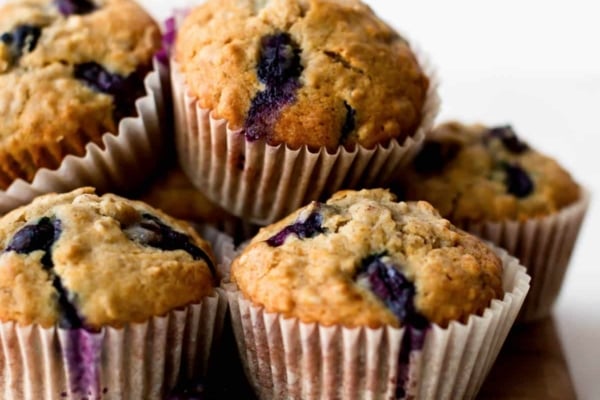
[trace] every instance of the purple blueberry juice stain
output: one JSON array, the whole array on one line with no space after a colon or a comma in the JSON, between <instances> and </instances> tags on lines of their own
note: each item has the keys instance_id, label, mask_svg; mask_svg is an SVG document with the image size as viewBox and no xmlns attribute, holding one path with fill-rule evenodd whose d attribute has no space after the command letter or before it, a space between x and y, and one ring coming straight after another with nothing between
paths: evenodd
<instances>
[{"instance_id":1,"label":"purple blueberry juice stain","mask_svg":"<svg viewBox=\"0 0 600 400\"><path fill-rule=\"evenodd\" d=\"M129 239L143 246L147 246L167 251L178 250L183 250L192 256L194 260L203 260L207 264L214 276L216 273L215 268L209 256L200 248L193 244L189 236L183 233L178 232L169 227L157 217L147 213L143 213L139 222L123 227L123 231Z\"/></svg>"},{"instance_id":2,"label":"purple blueberry juice stain","mask_svg":"<svg viewBox=\"0 0 600 400\"><path fill-rule=\"evenodd\" d=\"M366 286L393 312L405 329L399 355L398 374L396 395L399 399L405 396L405 386L408 382L410 367L410 352L421 350L424 344L426 333L430 325L428 320L416 310L414 305L415 287L395 266L384 262L385 254L376 254L365 259L357 273L356 281Z\"/></svg>"},{"instance_id":3,"label":"purple blueberry juice stain","mask_svg":"<svg viewBox=\"0 0 600 400\"><path fill-rule=\"evenodd\" d=\"M272 247L281 247L289 235L294 235L301 239L311 238L325 232L325 230L322 226L323 218L319 212L313 212L305 218L285 227L285 228L278 233L266 240L267 244Z\"/></svg>"},{"instance_id":4,"label":"purple blueberry juice stain","mask_svg":"<svg viewBox=\"0 0 600 400\"><path fill-rule=\"evenodd\" d=\"M87 14L93 12L97 8L95 4L91 1L87 0L54 0L55 5L63 16L78 15L82 15Z\"/></svg>"},{"instance_id":5,"label":"purple blueberry juice stain","mask_svg":"<svg viewBox=\"0 0 600 400\"><path fill-rule=\"evenodd\" d=\"M110 72L98 63L90 62L74 65L74 77L83 82L89 87L95 91L107 94L112 96L115 104L114 115L117 121L126 116L135 115L135 99L144 94L143 83L143 75L139 70L126 77Z\"/></svg>"},{"instance_id":6,"label":"purple blueberry juice stain","mask_svg":"<svg viewBox=\"0 0 600 400\"><path fill-rule=\"evenodd\" d=\"M84 329L71 329L61 332L64 338L63 343L64 347L62 353L63 360L68 369L69 393L80 398L96 399L107 392L106 388L101 390L100 383L100 362L103 337L101 333L94 332Z\"/></svg>"},{"instance_id":7,"label":"purple blueberry juice stain","mask_svg":"<svg viewBox=\"0 0 600 400\"><path fill-rule=\"evenodd\" d=\"M506 173L506 183L507 191L519 198L523 198L528 196L534 191L534 183L528 174L518 164L504 164L504 168Z\"/></svg>"},{"instance_id":8,"label":"purple blueberry juice stain","mask_svg":"<svg viewBox=\"0 0 600 400\"><path fill-rule=\"evenodd\" d=\"M529 150L529 146L524 142L520 140L513 129L510 125L505 125L507 126L502 126L490 128L487 132L487 136L491 138L496 138L500 139L506 149L515 154L520 154L525 152Z\"/></svg>"},{"instance_id":9,"label":"purple blueberry juice stain","mask_svg":"<svg viewBox=\"0 0 600 400\"><path fill-rule=\"evenodd\" d=\"M258 79L265 85L265 89L257 93L252 101L244 125L243 132L248 141L254 141L268 136L276 122L283 107L294 102L296 98L296 92L300 85L299 78L303 69L300 60L301 50L288 33L277 33L263 37L257 70Z\"/></svg>"},{"instance_id":10,"label":"purple blueberry juice stain","mask_svg":"<svg viewBox=\"0 0 600 400\"><path fill-rule=\"evenodd\" d=\"M169 55L175 42L176 37L177 33L177 29L175 17L171 17L165 20L165 28L164 32L162 36L162 46L160 50L156 53L156 56L160 62L164 65L169 65Z\"/></svg>"},{"instance_id":11,"label":"purple blueberry juice stain","mask_svg":"<svg viewBox=\"0 0 600 400\"><path fill-rule=\"evenodd\" d=\"M413 166L418 173L425 174L432 174L441 172L444 166L454 158L460 149L458 145L454 143L444 143L433 141L427 141L419 153L418 153L413 162Z\"/></svg>"}]
</instances>

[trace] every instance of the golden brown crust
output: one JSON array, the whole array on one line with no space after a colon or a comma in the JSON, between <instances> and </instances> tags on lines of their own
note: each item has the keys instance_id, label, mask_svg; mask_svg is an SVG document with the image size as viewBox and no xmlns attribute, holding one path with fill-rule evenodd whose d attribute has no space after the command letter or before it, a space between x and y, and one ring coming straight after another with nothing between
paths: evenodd
<instances>
[{"instance_id":1,"label":"golden brown crust","mask_svg":"<svg viewBox=\"0 0 600 400\"><path fill-rule=\"evenodd\" d=\"M415 132L420 123L429 82L406 41L374 15L366 5L354 0L276 0L266 1L230 0L210 0L190 12L178 34L175 57L191 92L197 97L201 107L213 110L214 117L226 119L232 129L243 128L253 99L266 86L256 77L262 38L280 32L287 32L299 47L302 70L294 101L283 107L266 138L270 144L284 143L293 148L306 145L312 148L326 147L333 151L341 144L351 146L357 143L369 148L396 138L401 142ZM341 137L348 113L345 103L355 110L355 127L347 136Z\"/></svg>"},{"instance_id":2,"label":"golden brown crust","mask_svg":"<svg viewBox=\"0 0 600 400\"><path fill-rule=\"evenodd\" d=\"M385 254L387 262L392 264L416 287L415 308L430 321L444 326L454 320L465 321L470 315L482 313L492 299L502 296L502 266L498 257L478 239L455 228L427 203L397 203L390 193L381 189L337 192L326 204L313 203L277 223L262 229L232 265L232 279L247 298L271 312L276 312L308 322L318 322L324 325L366 326L399 325L398 319L373 292L357 282L356 275L365 259L375 254ZM323 216L322 226L326 232L310 238L301 239L291 234L281 246L274 247L266 241L297 220L302 220L313 211Z\"/></svg>"},{"instance_id":3,"label":"golden brown crust","mask_svg":"<svg viewBox=\"0 0 600 400\"><path fill-rule=\"evenodd\" d=\"M523 220L545 216L557 212L580 198L580 188L570 175L556 161L530 148L521 152L510 151L499 138L490 138L487 127L480 125L465 125L455 122L451 122L438 126L428 138L426 144L431 142L440 143L446 148L453 147L452 155L439 171L418 172L414 163L412 169L405 171L401 181L406 200L426 200L436 207L442 216L459 225L468 222L512 220ZM505 168L506 164L515 165L522 169L532 181L533 189L527 196L519 196L511 193L508 187Z\"/></svg>"},{"instance_id":4,"label":"golden brown crust","mask_svg":"<svg viewBox=\"0 0 600 400\"><path fill-rule=\"evenodd\" d=\"M0 320L17 322L23 325L38 323L45 327L54 325L59 318L58 294L52 282L52 273L59 277L88 327L100 327L105 325L118 326L131 322L141 322L153 316L163 315L173 309L197 302L213 292L213 278L207 263L201 259L195 260L188 252L181 250L165 251L133 241L124 233L124 227L138 221L143 212L157 217L170 227L189 236L193 243L213 259L210 247L189 225L176 220L140 202L127 200L113 195L96 196L89 187L65 194L40 196L29 205L15 210L0 219L0 244L6 249L16 233L26 225L35 224L44 216L60 221L61 233L52 246L52 263L51 272L40 263L45 252L37 250L24 255L15 251L4 251L0 256Z\"/></svg>"}]
</instances>

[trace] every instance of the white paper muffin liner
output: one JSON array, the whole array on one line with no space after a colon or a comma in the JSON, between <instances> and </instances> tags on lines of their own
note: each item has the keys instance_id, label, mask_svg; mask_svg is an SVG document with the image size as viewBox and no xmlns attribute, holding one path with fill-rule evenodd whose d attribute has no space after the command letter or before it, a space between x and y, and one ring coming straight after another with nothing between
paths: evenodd
<instances>
[{"instance_id":1,"label":"white paper muffin liner","mask_svg":"<svg viewBox=\"0 0 600 400\"><path fill-rule=\"evenodd\" d=\"M102 146L88 142L85 154L81 157L66 155L58 169L54 170L43 168L37 171L31 183L18 178L5 190L0 190L0 215L20 206L26 204L39 195L52 192L66 192L82 186L94 186L101 192L126 192L136 188L148 178L161 159L162 135L160 124L163 120L164 104L163 93L164 83L168 83L168 75L167 68L155 59L153 69L144 79L146 95L136 100L137 117L125 117L119 122L118 134L106 133L102 136Z\"/></svg>"},{"instance_id":2,"label":"white paper muffin liner","mask_svg":"<svg viewBox=\"0 0 600 400\"><path fill-rule=\"evenodd\" d=\"M531 287L518 319L523 322L539 319L550 315L553 306L559 294L566 271L584 218L589 205L590 193L583 189L579 200L556 213L546 217L524 221L513 221L472 223L458 226L505 249L511 254L519 259L531 277Z\"/></svg>"},{"instance_id":3,"label":"white paper muffin liner","mask_svg":"<svg viewBox=\"0 0 600 400\"><path fill-rule=\"evenodd\" d=\"M187 381L206 374L213 338L220 334L226 308L225 296L220 292L204 298L201 303L173 311L162 317L155 317L144 323L131 323L120 329L107 327L94 334L82 329L66 330L54 327L46 329L36 325L22 327L12 322L0 323L0 396L5 399L41 400L122 399L135 400L164 399L167 392L175 386L178 380Z\"/></svg>"},{"instance_id":4,"label":"white paper muffin liner","mask_svg":"<svg viewBox=\"0 0 600 400\"><path fill-rule=\"evenodd\" d=\"M422 122L415 134L402 143L392 140L387 146L379 145L371 150L358 145L351 151L341 146L332 155L323 148L314 152L305 146L293 150L284 145L274 146L267 144L265 140L247 141L241 130L230 130L226 120L212 118L210 110L202 109L187 87L176 62L171 59L171 77L175 118L176 145L180 164L195 186L214 202L233 214L259 225L265 225L281 218L313 200L328 196L341 188L377 187L387 184L402 166L419 150L438 113L440 102L437 92L438 79L425 55L413 48L422 69L429 78L430 83L422 113ZM243 167L238 166L243 159Z\"/></svg>"},{"instance_id":5,"label":"white paper muffin liner","mask_svg":"<svg viewBox=\"0 0 600 400\"><path fill-rule=\"evenodd\" d=\"M399 366L398 362L404 330L388 327L378 329L362 328L327 327L314 323L304 323L294 318L284 318L281 314L270 313L246 300L232 284L226 284L233 328L246 375L260 399L316 399L394 399ZM427 332L422 350L411 352L406 398L427 399L465 399L474 398L496 358L517 315L529 288L529 277L521 264L502 249L493 247L503 262L503 286L505 294L502 300L493 300L482 316L471 316L466 324L452 322L446 329L433 324Z\"/></svg>"}]
</instances>

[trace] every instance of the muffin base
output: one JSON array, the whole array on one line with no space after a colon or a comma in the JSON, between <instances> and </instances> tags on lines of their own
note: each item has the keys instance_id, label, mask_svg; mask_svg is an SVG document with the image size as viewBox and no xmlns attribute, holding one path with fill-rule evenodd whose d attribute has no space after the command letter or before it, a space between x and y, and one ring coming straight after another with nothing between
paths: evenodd
<instances>
[{"instance_id":1,"label":"muffin base","mask_svg":"<svg viewBox=\"0 0 600 400\"><path fill-rule=\"evenodd\" d=\"M94 186L100 191L130 192L146 181L159 163L163 140L161 123L164 123L164 91L168 84L168 73L166 67L154 58L153 69L144 79L146 95L136 100L137 117L125 117L119 122L118 134L104 133L101 144L89 143L85 146L85 154L81 157L66 155L57 169L51 170L44 168L38 170L31 183L18 178L5 190L0 190L0 213L5 213L19 206L29 203L33 198L42 194L54 192L65 192L83 186Z\"/></svg>"},{"instance_id":2,"label":"muffin base","mask_svg":"<svg viewBox=\"0 0 600 400\"><path fill-rule=\"evenodd\" d=\"M551 314L552 308L559 294L566 271L582 224L590 202L590 193L582 188L580 199L555 214L542 218L523 221L509 221L461 224L457 226L497 245L505 249L511 254L519 259L531 277L531 288L518 318L519 323L541 319Z\"/></svg>"},{"instance_id":3,"label":"muffin base","mask_svg":"<svg viewBox=\"0 0 600 400\"><path fill-rule=\"evenodd\" d=\"M155 317L144 323L131 323L120 329L107 327L94 334L83 330L46 329L36 325L22 327L12 322L0 323L0 394L6 399L95 399L163 399L170 389L174 387L178 380L186 381L206 374L213 338L220 336L226 308L226 302L222 294L216 293L199 303L174 311L162 317Z\"/></svg>"},{"instance_id":4,"label":"muffin base","mask_svg":"<svg viewBox=\"0 0 600 400\"><path fill-rule=\"evenodd\" d=\"M334 326L328 327L313 323L306 323L274 313L269 313L245 299L233 285L225 284L232 318L233 328L246 375L260 399L322 399L344 399L349 398L388 399L395 398L399 356L404 330L388 327L377 329ZM410 356L409 376L405 398L433 399L474 398L491 367L517 315L529 288L529 277L518 261L503 250L494 247L494 251L501 257L504 267L503 275L504 299L493 300L482 316L471 316L466 324L452 322L446 329L433 324L428 331L422 351L413 351Z\"/></svg>"},{"instance_id":5,"label":"muffin base","mask_svg":"<svg viewBox=\"0 0 600 400\"><path fill-rule=\"evenodd\" d=\"M418 151L438 112L440 103L437 93L437 78L425 57L417 51L418 62L431 80L422 113L422 123L413 136L406 138L402 144L393 139L387 144L368 149L357 144L353 150L347 150L341 145L333 155L324 148L314 151L304 146L294 150L282 144L275 146L270 145L263 139L249 142L240 131L230 129L226 120L216 120L211 115L211 110L202 109L198 104L197 99L190 94L176 62L171 59L171 78L175 111L176 145L181 166L194 185L210 199L231 213L259 225L272 223L313 200L327 197L341 188L376 187L388 184L396 172Z\"/></svg>"}]
</instances>

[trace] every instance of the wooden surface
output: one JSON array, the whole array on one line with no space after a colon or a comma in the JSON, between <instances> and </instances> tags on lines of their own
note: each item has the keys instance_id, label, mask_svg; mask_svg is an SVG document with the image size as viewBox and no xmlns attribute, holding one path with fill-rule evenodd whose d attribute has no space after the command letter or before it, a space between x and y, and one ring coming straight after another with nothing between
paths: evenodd
<instances>
[{"instance_id":1,"label":"wooden surface","mask_svg":"<svg viewBox=\"0 0 600 400\"><path fill-rule=\"evenodd\" d=\"M554 323L551 317L538 322L515 326L511 332L494 366L480 392L478 399L522 399L567 400L576 399L576 395Z\"/></svg>"},{"instance_id":2,"label":"wooden surface","mask_svg":"<svg viewBox=\"0 0 600 400\"><path fill-rule=\"evenodd\" d=\"M548 318L539 322L515 326L509 336L494 366L480 392L477 400L503 399L552 400L569 400L576 399L574 389L552 318ZM233 338L227 333L223 339L221 355L215 363L207 382L207 399L232 399L255 400L245 379L234 351Z\"/></svg>"}]
</instances>

